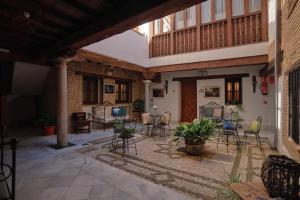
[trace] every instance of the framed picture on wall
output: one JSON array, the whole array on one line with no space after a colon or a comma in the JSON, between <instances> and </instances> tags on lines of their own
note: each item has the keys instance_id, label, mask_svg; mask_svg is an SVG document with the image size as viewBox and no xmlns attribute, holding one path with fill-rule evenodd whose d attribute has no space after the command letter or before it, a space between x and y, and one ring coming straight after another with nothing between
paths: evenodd
<instances>
[{"instance_id":1,"label":"framed picture on wall","mask_svg":"<svg viewBox=\"0 0 300 200\"><path fill-rule=\"evenodd\" d=\"M165 92L164 88L153 88L152 91L152 97L155 98L164 98L165 96Z\"/></svg>"},{"instance_id":2,"label":"framed picture on wall","mask_svg":"<svg viewBox=\"0 0 300 200\"><path fill-rule=\"evenodd\" d=\"M115 95L116 93L116 85L114 84L104 84L104 94L111 95Z\"/></svg>"},{"instance_id":3,"label":"framed picture on wall","mask_svg":"<svg viewBox=\"0 0 300 200\"><path fill-rule=\"evenodd\" d=\"M220 98L220 87L216 87L212 86L214 87L205 87L204 90L204 97L207 98Z\"/></svg>"}]
</instances>

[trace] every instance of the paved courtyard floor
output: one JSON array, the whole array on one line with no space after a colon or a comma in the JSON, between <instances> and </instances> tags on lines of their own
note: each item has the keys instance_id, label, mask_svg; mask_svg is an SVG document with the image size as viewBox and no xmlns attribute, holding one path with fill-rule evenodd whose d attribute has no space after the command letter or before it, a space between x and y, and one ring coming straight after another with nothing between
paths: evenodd
<instances>
[{"instance_id":1,"label":"paved courtyard floor","mask_svg":"<svg viewBox=\"0 0 300 200\"><path fill-rule=\"evenodd\" d=\"M79 150L87 147L86 144L93 141L112 136L112 129L104 131L100 130L93 130L91 134L69 134L70 142L77 145L60 150L53 150L47 146L51 144L55 144L56 136L40 136L32 134L35 130L23 130L13 131L17 135L35 135L31 136L22 137L17 150L17 175L16 194L17 200L33 200L37 199L54 200L80 199L101 200L125 200L130 199L135 200L161 200L179 200L200 199L162 184L158 184L145 178L98 160L90 156L78 152Z\"/></svg>"}]
</instances>

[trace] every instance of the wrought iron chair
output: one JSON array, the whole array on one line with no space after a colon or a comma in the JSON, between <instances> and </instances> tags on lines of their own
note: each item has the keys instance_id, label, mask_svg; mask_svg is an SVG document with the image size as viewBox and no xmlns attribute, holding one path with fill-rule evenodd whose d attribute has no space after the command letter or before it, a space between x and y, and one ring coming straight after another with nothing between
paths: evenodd
<instances>
[{"instance_id":1,"label":"wrought iron chair","mask_svg":"<svg viewBox=\"0 0 300 200\"><path fill-rule=\"evenodd\" d=\"M168 118L167 120L168 115L166 114L164 114L160 116L158 123L158 129L160 133L160 137L161 135L165 140L166 135L165 128L168 124ZM155 139L155 136L154 137Z\"/></svg>"},{"instance_id":2,"label":"wrought iron chair","mask_svg":"<svg viewBox=\"0 0 300 200\"><path fill-rule=\"evenodd\" d=\"M260 148L261 149L262 147L260 138L260 134L259 134L261 129L262 121L262 116L258 116L257 120L251 123L257 123L257 125L256 130L252 130L248 129L249 130L244 130L244 139L243 137L244 141L243 142L244 148L246 148L247 139L248 135L255 135L257 144Z\"/></svg>"},{"instance_id":3,"label":"wrought iron chair","mask_svg":"<svg viewBox=\"0 0 300 200\"><path fill-rule=\"evenodd\" d=\"M146 132L149 137L150 131L150 127L154 125L154 123L150 113L142 113L142 126L141 135L143 135L144 128L147 127L147 131Z\"/></svg>"},{"instance_id":4,"label":"wrought iron chair","mask_svg":"<svg viewBox=\"0 0 300 200\"><path fill-rule=\"evenodd\" d=\"M120 141L120 140L122 141L122 145L121 146L124 154L127 150L128 152L130 148L134 148L135 150L136 155L137 155L137 151L135 138L134 134L135 136L136 125L137 121L135 120L126 120L125 122L124 120L123 126L120 126L121 130L118 136L117 135L117 140L115 144L115 149L117 148ZM132 143L134 144L134 147L130 147L131 142Z\"/></svg>"},{"instance_id":5,"label":"wrought iron chair","mask_svg":"<svg viewBox=\"0 0 300 200\"><path fill-rule=\"evenodd\" d=\"M223 118L224 110L224 106L220 105L213 101L205 105L201 106L200 105L199 112L199 118L200 118L204 117L209 118L215 121L221 121Z\"/></svg>"},{"instance_id":6,"label":"wrought iron chair","mask_svg":"<svg viewBox=\"0 0 300 200\"><path fill-rule=\"evenodd\" d=\"M225 144L227 147L227 153L228 151L229 142L229 137L232 136L233 142L235 139L236 145L237 145L239 150L240 145L240 139L238 133L238 126L239 120L233 118L232 114L228 114L226 115L225 115L223 120L222 121L222 126L221 131L219 131L218 139L217 144L217 148L218 148L220 137L224 142L224 135L225 137Z\"/></svg>"}]
</instances>

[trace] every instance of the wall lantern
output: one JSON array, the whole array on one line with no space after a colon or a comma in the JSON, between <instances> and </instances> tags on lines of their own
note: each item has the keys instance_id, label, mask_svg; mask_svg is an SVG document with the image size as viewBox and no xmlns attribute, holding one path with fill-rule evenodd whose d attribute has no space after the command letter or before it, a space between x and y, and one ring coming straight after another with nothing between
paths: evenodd
<instances>
[{"instance_id":1,"label":"wall lantern","mask_svg":"<svg viewBox=\"0 0 300 200\"><path fill-rule=\"evenodd\" d=\"M257 83L256 76L253 76L252 79L253 93L257 92L256 91L256 87Z\"/></svg>"},{"instance_id":2,"label":"wall lantern","mask_svg":"<svg viewBox=\"0 0 300 200\"><path fill-rule=\"evenodd\" d=\"M166 80L164 84L164 87L167 95L168 92L168 80Z\"/></svg>"}]
</instances>

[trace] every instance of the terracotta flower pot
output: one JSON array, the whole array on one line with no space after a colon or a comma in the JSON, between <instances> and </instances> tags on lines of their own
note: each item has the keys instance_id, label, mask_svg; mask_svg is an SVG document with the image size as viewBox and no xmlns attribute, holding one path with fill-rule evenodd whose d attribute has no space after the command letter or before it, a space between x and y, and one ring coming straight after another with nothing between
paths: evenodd
<instances>
[{"instance_id":1,"label":"terracotta flower pot","mask_svg":"<svg viewBox=\"0 0 300 200\"><path fill-rule=\"evenodd\" d=\"M187 154L196 156L200 155L204 152L205 148L205 143L199 144L187 144L186 142L186 145L185 150Z\"/></svg>"},{"instance_id":2,"label":"terracotta flower pot","mask_svg":"<svg viewBox=\"0 0 300 200\"><path fill-rule=\"evenodd\" d=\"M46 136L50 136L55 134L55 130L56 126L46 126L45 128L45 132Z\"/></svg>"}]
</instances>

